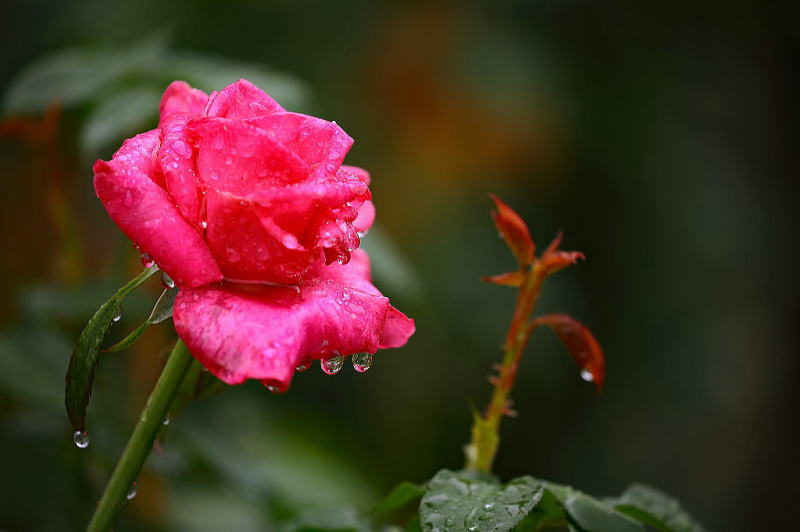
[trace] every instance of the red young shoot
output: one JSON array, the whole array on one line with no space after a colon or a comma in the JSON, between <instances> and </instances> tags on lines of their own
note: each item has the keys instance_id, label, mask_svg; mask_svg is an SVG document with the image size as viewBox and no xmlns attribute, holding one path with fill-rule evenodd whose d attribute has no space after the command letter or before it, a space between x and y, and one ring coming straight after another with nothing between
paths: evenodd
<instances>
[{"instance_id":1,"label":"red young shoot","mask_svg":"<svg viewBox=\"0 0 800 532\"><path fill-rule=\"evenodd\" d=\"M517 271L484 278L489 283L519 288L514 314L504 344L504 356L501 364L494 366L498 373L488 379L494 388L489 404L482 414L475 413L471 442L465 446L466 469L490 472L499 444L499 425L504 416L515 416L509 396L515 382L520 361L531 333L538 325L547 325L557 334L581 368L584 380L593 382L599 391L604 380L604 366L603 355L598 343L586 327L566 315L558 314L544 316L530 321L543 282L549 275L585 258L581 252L567 252L558 250L562 237L560 232L539 258L535 257L535 247L527 225L516 212L498 198L491 195L497 209L492 214L496 227L517 260L519 267Z\"/></svg>"}]
</instances>

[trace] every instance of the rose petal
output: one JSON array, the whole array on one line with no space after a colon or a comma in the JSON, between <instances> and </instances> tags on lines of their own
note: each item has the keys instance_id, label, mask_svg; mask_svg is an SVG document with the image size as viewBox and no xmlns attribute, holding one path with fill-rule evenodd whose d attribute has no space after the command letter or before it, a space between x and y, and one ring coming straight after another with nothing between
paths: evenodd
<instances>
[{"instance_id":1,"label":"rose petal","mask_svg":"<svg viewBox=\"0 0 800 532\"><path fill-rule=\"evenodd\" d=\"M164 124L162 131L162 145L158 152L158 161L164 178L165 188L173 198L183 216L193 225L199 228L200 224L201 197L194 168L193 151L185 126L189 115L184 113L175 113Z\"/></svg>"},{"instance_id":2,"label":"rose petal","mask_svg":"<svg viewBox=\"0 0 800 532\"><path fill-rule=\"evenodd\" d=\"M336 283L340 285L352 287L364 293L381 296L380 292L371 282L370 262L367 254L364 250L360 249L353 252L351 260L347 265L332 264L328 266L318 265L307 273L307 277L313 277L319 281ZM380 339L379 348L389 348L400 347L406 343L415 330L414 320L409 318L394 307L389 306Z\"/></svg>"},{"instance_id":3,"label":"rose petal","mask_svg":"<svg viewBox=\"0 0 800 532\"><path fill-rule=\"evenodd\" d=\"M356 176L360 180L367 185L370 185L371 181L370 174L365 170L361 168L353 166L341 165L341 170Z\"/></svg>"},{"instance_id":4,"label":"rose petal","mask_svg":"<svg viewBox=\"0 0 800 532\"><path fill-rule=\"evenodd\" d=\"M186 83L182 81L174 81L167 88L163 94L159 109L160 113L160 117L159 128L163 127L163 124L171 118L173 114L177 113L186 115L190 118L194 118L201 115L208 101L208 97L203 91L191 87Z\"/></svg>"},{"instance_id":5,"label":"rose petal","mask_svg":"<svg viewBox=\"0 0 800 532\"><path fill-rule=\"evenodd\" d=\"M307 177L310 171L309 165L260 128L244 122L220 118L202 118L189 122L188 126L191 137L197 145L196 165L199 179L207 187L242 196L249 195L274 186L295 183Z\"/></svg>"},{"instance_id":6,"label":"rose petal","mask_svg":"<svg viewBox=\"0 0 800 532\"><path fill-rule=\"evenodd\" d=\"M305 217L299 209L292 212L292 204L284 204L272 210L261 207L244 198L209 189L206 195L206 215L208 223L206 238L209 246L227 279L264 281L294 285L321 253L318 249L304 247L295 235L302 235L313 219L308 213ZM287 227L282 227L279 223L281 214L286 214ZM309 209L313 208L311 202L306 201L305 206Z\"/></svg>"},{"instance_id":7,"label":"rose petal","mask_svg":"<svg viewBox=\"0 0 800 532\"><path fill-rule=\"evenodd\" d=\"M299 287L252 285L227 285L217 288L182 289L176 298L173 317L177 332L197 359L213 373L228 384L238 384L248 379L257 379L283 390L288 389L296 367L311 360L365 352L373 353L383 344L392 347L402 345L413 330L413 322L393 310L388 301L363 276L366 260L360 257L349 266L337 266L325 276L301 283Z\"/></svg>"},{"instance_id":8,"label":"rose petal","mask_svg":"<svg viewBox=\"0 0 800 532\"><path fill-rule=\"evenodd\" d=\"M278 103L263 91L247 80L241 79L211 96L206 112L207 116L237 119L247 119L267 115L285 110Z\"/></svg>"},{"instance_id":9,"label":"rose petal","mask_svg":"<svg viewBox=\"0 0 800 532\"><path fill-rule=\"evenodd\" d=\"M183 218L170 197L150 176L159 171L153 160L159 145L159 130L153 130L127 140L109 162L98 160L94 166L94 184L96 193L111 217L124 233L160 266L169 275L181 286L196 286L220 280L222 275L210 251L199 232Z\"/></svg>"},{"instance_id":10,"label":"rose petal","mask_svg":"<svg viewBox=\"0 0 800 532\"><path fill-rule=\"evenodd\" d=\"M373 225L376 215L375 207L372 201L365 201L358 211L358 215L356 219L353 223L353 226L356 231L363 234L367 232Z\"/></svg>"},{"instance_id":11,"label":"rose petal","mask_svg":"<svg viewBox=\"0 0 800 532\"><path fill-rule=\"evenodd\" d=\"M281 112L249 120L248 122L261 128L314 168L314 172L323 175L333 176L340 167L347 153L353 144L353 139L346 134L337 124L313 117L297 113L287 112Z\"/></svg>"}]
</instances>

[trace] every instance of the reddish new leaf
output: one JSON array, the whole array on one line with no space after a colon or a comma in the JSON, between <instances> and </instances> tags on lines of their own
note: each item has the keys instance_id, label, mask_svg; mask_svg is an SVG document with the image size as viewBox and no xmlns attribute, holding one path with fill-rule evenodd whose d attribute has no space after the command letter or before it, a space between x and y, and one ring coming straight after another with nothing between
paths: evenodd
<instances>
[{"instance_id":1,"label":"reddish new leaf","mask_svg":"<svg viewBox=\"0 0 800 532\"><path fill-rule=\"evenodd\" d=\"M602 349L592 333L584 325L567 315L561 314L551 314L535 318L531 324L531 329L541 325L549 326L556 334L581 368L581 376L585 381L593 382L599 392L602 388L605 376L605 364Z\"/></svg>"},{"instance_id":2,"label":"reddish new leaf","mask_svg":"<svg viewBox=\"0 0 800 532\"><path fill-rule=\"evenodd\" d=\"M495 196L490 194L490 196L494 202L497 210L492 212L492 217L501 236L504 239L519 263L523 267L530 265L534 259L535 246L533 242L527 225L517 213L501 200Z\"/></svg>"},{"instance_id":3,"label":"reddish new leaf","mask_svg":"<svg viewBox=\"0 0 800 532\"><path fill-rule=\"evenodd\" d=\"M514 272L506 273L493 276L487 276L482 278L483 281L498 285L516 287L520 287L523 283L525 279L525 274L521 271L516 271Z\"/></svg>"},{"instance_id":4,"label":"reddish new leaf","mask_svg":"<svg viewBox=\"0 0 800 532\"><path fill-rule=\"evenodd\" d=\"M566 252L558 249L562 239L563 235L560 231L549 246L542 254L540 259L544 272L548 275L556 272L570 265L574 264L580 259L586 260L584 254L580 252Z\"/></svg>"}]
</instances>

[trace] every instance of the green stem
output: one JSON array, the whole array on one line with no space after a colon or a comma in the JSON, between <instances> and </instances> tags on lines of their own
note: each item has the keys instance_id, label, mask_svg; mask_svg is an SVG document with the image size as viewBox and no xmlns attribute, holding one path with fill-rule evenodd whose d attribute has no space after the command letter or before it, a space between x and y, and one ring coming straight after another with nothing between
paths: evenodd
<instances>
[{"instance_id":1,"label":"green stem","mask_svg":"<svg viewBox=\"0 0 800 532\"><path fill-rule=\"evenodd\" d=\"M187 372L193 359L184 343L178 340L150 396L137 424L117 465L87 528L87 532L99 532L111 529L133 484L136 480L145 461L151 452L154 440L163 424L164 419Z\"/></svg>"}]
</instances>

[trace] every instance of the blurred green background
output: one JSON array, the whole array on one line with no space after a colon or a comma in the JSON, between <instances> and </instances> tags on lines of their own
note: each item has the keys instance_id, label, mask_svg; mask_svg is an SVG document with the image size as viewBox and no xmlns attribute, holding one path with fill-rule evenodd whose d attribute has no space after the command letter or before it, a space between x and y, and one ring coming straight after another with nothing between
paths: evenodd
<instances>
[{"instance_id":1,"label":"blurred green background","mask_svg":"<svg viewBox=\"0 0 800 532\"><path fill-rule=\"evenodd\" d=\"M509 270L514 262L490 224L488 191L500 195L526 218L540 247L563 228L566 248L584 251L588 260L548 281L539 309L566 311L591 327L606 351L608 380L602 397L583 381L557 341L541 331L530 343L513 397L520 417L506 421L496 470L504 479L527 473L569 484L599 495L617 493L636 479L673 493L712 531L794 530L798 493L797 298L797 135L798 11L756 2L654 4L629 1L603 4L583 0L438 3L201 1L69 2L10 0L0 19L0 89L5 97L0 137L2 275L0 288L0 530L77 530L86 522L160 369L162 357L174 337L169 322L150 328L134 349L102 358L89 415L90 448L76 449L63 405L63 378L72 344L94 308L140 268L137 255L107 217L91 188L91 161L110 157L122 139L155 124L159 93L171 79L185 79L209 91L246 76L288 107L336 121L357 141L347 161L371 170L379 227L363 243L373 253L376 284L417 322L418 331L406 348L380 352L367 376L348 370L332 378L316 370L298 375L290 393L276 397L253 383L194 403L166 429L117 530L267 530L306 511L343 512L365 507L399 480L424 481L441 467L460 468L470 422L469 404L484 405L489 393L488 377L511 314L514 290L482 284L479 277ZM143 321L160 288L153 282L128 300L111 339L117 339Z\"/></svg>"}]
</instances>

